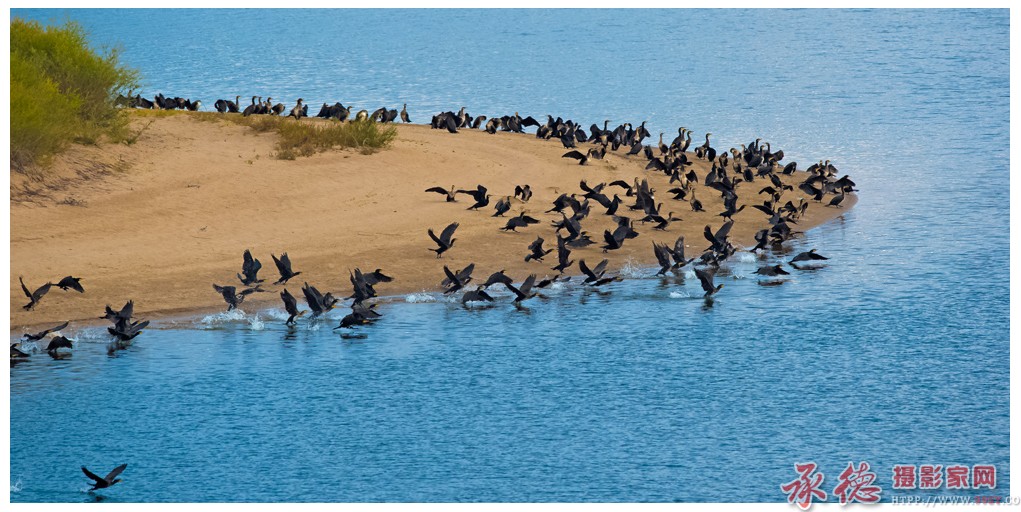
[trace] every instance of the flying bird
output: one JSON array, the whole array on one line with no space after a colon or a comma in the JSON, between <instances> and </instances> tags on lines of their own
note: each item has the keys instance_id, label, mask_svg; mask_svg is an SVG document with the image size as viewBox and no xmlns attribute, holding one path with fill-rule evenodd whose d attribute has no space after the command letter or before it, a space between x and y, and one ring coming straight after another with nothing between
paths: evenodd
<instances>
[{"instance_id":1,"label":"flying bird","mask_svg":"<svg viewBox=\"0 0 1021 512\"><path fill-rule=\"evenodd\" d=\"M289 261L288 253L284 252L279 259L275 255L271 254L271 256L280 274L280 279L273 283L275 285L286 284L288 280L302 273L300 272L293 272L290 259Z\"/></svg>"},{"instance_id":2,"label":"flying bird","mask_svg":"<svg viewBox=\"0 0 1021 512\"><path fill-rule=\"evenodd\" d=\"M243 265L242 269L243 277L240 273L236 275L246 287L247 286L263 282L264 281L257 278L257 273L262 267L261 263L258 259L254 259L250 251L246 249L243 255Z\"/></svg>"},{"instance_id":3,"label":"flying bird","mask_svg":"<svg viewBox=\"0 0 1021 512\"><path fill-rule=\"evenodd\" d=\"M22 308L28 310L34 309L41 299L49 290L52 285L53 284L48 282L38 288L34 292L30 292L24 283L22 277L19 275L19 282L21 283L21 287L24 293L31 301Z\"/></svg>"},{"instance_id":4,"label":"flying bird","mask_svg":"<svg viewBox=\"0 0 1021 512\"><path fill-rule=\"evenodd\" d=\"M431 239L438 245L438 249L428 249L437 253L437 258L440 258L442 254L451 248L456 240L452 237L459 224L455 222L449 225L444 229L439 237L436 236L432 229L427 230Z\"/></svg>"},{"instance_id":5,"label":"flying bird","mask_svg":"<svg viewBox=\"0 0 1021 512\"><path fill-rule=\"evenodd\" d=\"M56 286L65 291L72 289L80 293L84 293L84 290L80 283L81 278L77 278L70 276L66 276L59 281Z\"/></svg>"},{"instance_id":6,"label":"flying bird","mask_svg":"<svg viewBox=\"0 0 1021 512\"><path fill-rule=\"evenodd\" d=\"M117 478L126 468L128 464L122 464L114 469L104 477L101 477L93 473L84 466L80 467L86 476L94 481L93 486L90 491L106 488L122 481L121 479Z\"/></svg>"},{"instance_id":7,"label":"flying bird","mask_svg":"<svg viewBox=\"0 0 1021 512\"><path fill-rule=\"evenodd\" d=\"M294 318L302 316L307 312L303 310L299 312L297 308L297 303L296 298L285 289L279 293L284 305L285 309L289 316L285 324L288 325L292 325L296 323Z\"/></svg>"}]
</instances>

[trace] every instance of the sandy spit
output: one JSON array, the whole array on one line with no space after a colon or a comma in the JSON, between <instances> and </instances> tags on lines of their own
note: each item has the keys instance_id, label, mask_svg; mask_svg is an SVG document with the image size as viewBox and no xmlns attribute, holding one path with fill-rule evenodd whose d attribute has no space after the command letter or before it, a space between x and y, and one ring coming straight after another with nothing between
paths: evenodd
<instances>
[{"instance_id":1,"label":"sandy spit","mask_svg":"<svg viewBox=\"0 0 1021 512\"><path fill-rule=\"evenodd\" d=\"M542 263L524 261L528 245L539 235L554 249L557 241L550 223L561 216L544 213L561 192L578 192L582 178L590 184L647 177L667 211L682 217L663 233L640 227L641 236L605 256L596 244L571 255L595 263L607 256L612 273L628 260L638 264L654 264L652 240L672 244L680 234L686 237L689 255L698 255L707 245L701 234L705 226L720 227L723 208L718 192L701 186L695 192L708 211L695 214L687 203L669 199L667 177L645 170L645 158L624 156L626 149L583 167L561 156L565 152L558 140L540 141L534 135L470 131L454 134L417 125L401 125L394 147L368 156L352 150L334 151L292 161L274 159L275 136L228 123L197 121L184 114L154 119L135 144L73 148L54 162L55 176L42 182L11 172L11 263L10 286L12 331L65 321L96 320L107 303L119 307L133 298L137 317L150 319L219 310L226 307L211 283L236 285L245 248L261 260L270 293L252 295L245 308L280 307L278 277L270 255L288 252L300 276L285 286L300 299L303 281L341 296L350 294L349 269L382 269L396 280L376 287L382 296L440 289L444 265L459 269L474 261L478 280L501 268L519 281L531 273L545 276L556 263L555 251ZM530 184L535 194L527 204L515 199L508 217L523 211L543 222L515 233L499 231L507 219L492 217L492 204L483 211L466 211L472 200L463 194L455 204L424 190L433 186L471 188L483 183L496 200L513 194L515 185ZM768 226L764 214L749 207L764 181L737 187L748 207L736 216L731 240L751 246L754 232ZM26 300L17 279L22 275L30 289L67 275L82 277L85 294L53 288L33 311L22 310ZM802 231L835 218L854 205L855 198L849 195L842 209L812 203L799 227ZM438 232L451 222L459 222L456 245L441 259L436 259L426 229ZM601 243L603 230L614 225L596 203L582 227ZM708 171L708 164L699 160L694 166L701 179ZM806 177L800 172L783 180L795 186ZM796 201L802 194L796 188L782 199ZM568 274L578 274L577 263Z\"/></svg>"}]
</instances>

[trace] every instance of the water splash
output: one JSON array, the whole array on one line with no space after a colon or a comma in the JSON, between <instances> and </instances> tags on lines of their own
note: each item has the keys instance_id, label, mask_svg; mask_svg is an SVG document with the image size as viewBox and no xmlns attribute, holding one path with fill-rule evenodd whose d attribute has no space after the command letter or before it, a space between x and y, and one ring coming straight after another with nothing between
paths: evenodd
<instances>
[{"instance_id":1,"label":"water splash","mask_svg":"<svg viewBox=\"0 0 1021 512\"><path fill-rule=\"evenodd\" d=\"M681 298L691 298L691 295L686 292L680 291L673 291L669 293L669 297L672 298L676 299Z\"/></svg>"},{"instance_id":2,"label":"water splash","mask_svg":"<svg viewBox=\"0 0 1021 512\"><path fill-rule=\"evenodd\" d=\"M255 314L249 321L250 329L254 331L259 331L264 330L265 324L260 318L258 314Z\"/></svg>"},{"instance_id":3,"label":"water splash","mask_svg":"<svg viewBox=\"0 0 1021 512\"><path fill-rule=\"evenodd\" d=\"M24 486L22 481L19 477L16 481L10 484L10 492L12 493L16 493L21 492Z\"/></svg>"},{"instance_id":4,"label":"water splash","mask_svg":"<svg viewBox=\"0 0 1021 512\"><path fill-rule=\"evenodd\" d=\"M635 262L632 257L629 256L622 266L619 272L619 275L626 278L637 278L646 277L649 273L648 268L640 265Z\"/></svg>"},{"instance_id":5,"label":"water splash","mask_svg":"<svg viewBox=\"0 0 1021 512\"><path fill-rule=\"evenodd\" d=\"M235 309L233 310L214 314L203 317L199 323L205 328L210 328L222 324L246 320L246 313L240 309Z\"/></svg>"},{"instance_id":6,"label":"water splash","mask_svg":"<svg viewBox=\"0 0 1021 512\"><path fill-rule=\"evenodd\" d=\"M436 298L432 295L424 291L423 292L410 294L405 297L405 301L408 303L424 303L435 302Z\"/></svg>"}]
</instances>

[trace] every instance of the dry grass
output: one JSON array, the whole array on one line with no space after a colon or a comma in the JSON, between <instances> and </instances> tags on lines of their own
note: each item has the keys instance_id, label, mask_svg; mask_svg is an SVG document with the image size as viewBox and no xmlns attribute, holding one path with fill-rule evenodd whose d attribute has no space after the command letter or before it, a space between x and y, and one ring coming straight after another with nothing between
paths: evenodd
<instances>
[{"instance_id":1,"label":"dry grass","mask_svg":"<svg viewBox=\"0 0 1021 512\"><path fill-rule=\"evenodd\" d=\"M192 112L176 110L165 111L155 110L135 110L135 115L142 117L165 117L173 115L186 115L197 120L212 122L222 121L245 126L259 133L276 133L279 137L275 157L282 160L293 160L299 157L305 157L336 148L344 149L349 148L358 150L363 154L370 154L390 146L397 135L397 129L392 125L385 125L370 121L357 121L341 122L334 120L307 119L298 121L287 117L268 115L254 115L246 117L236 114L223 114L211 112Z\"/></svg>"}]
</instances>

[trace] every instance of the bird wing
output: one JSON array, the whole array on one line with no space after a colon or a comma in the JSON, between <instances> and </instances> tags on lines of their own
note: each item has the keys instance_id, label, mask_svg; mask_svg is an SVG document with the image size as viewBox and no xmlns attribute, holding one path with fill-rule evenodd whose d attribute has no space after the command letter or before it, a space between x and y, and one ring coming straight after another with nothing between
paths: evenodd
<instances>
[{"instance_id":1,"label":"bird wing","mask_svg":"<svg viewBox=\"0 0 1021 512\"><path fill-rule=\"evenodd\" d=\"M446 227L441 234L440 238L442 241L441 245L449 245L452 236L456 229L458 228L459 224L455 222Z\"/></svg>"},{"instance_id":2,"label":"bird wing","mask_svg":"<svg viewBox=\"0 0 1021 512\"><path fill-rule=\"evenodd\" d=\"M448 191L441 187L437 186L425 190L425 192L434 192L446 195L448 194Z\"/></svg>"},{"instance_id":3,"label":"bird wing","mask_svg":"<svg viewBox=\"0 0 1021 512\"><path fill-rule=\"evenodd\" d=\"M463 269L457 273L458 280L463 283L466 283L471 275L475 267L475 263L471 263Z\"/></svg>"},{"instance_id":4,"label":"bird wing","mask_svg":"<svg viewBox=\"0 0 1021 512\"><path fill-rule=\"evenodd\" d=\"M456 275L445 265L444 265L443 269L448 281L452 284L460 284L458 280Z\"/></svg>"},{"instance_id":5,"label":"bird wing","mask_svg":"<svg viewBox=\"0 0 1021 512\"><path fill-rule=\"evenodd\" d=\"M561 158L573 158L577 160L581 160L587 157L579 151L576 150L565 153Z\"/></svg>"},{"instance_id":6,"label":"bird wing","mask_svg":"<svg viewBox=\"0 0 1021 512\"><path fill-rule=\"evenodd\" d=\"M438 245L442 246L443 244L439 238L438 239L431 228L429 230L428 228L428 233L431 239Z\"/></svg>"},{"instance_id":7,"label":"bird wing","mask_svg":"<svg viewBox=\"0 0 1021 512\"><path fill-rule=\"evenodd\" d=\"M21 287L24 293L28 298L33 299L33 297L31 293L27 288L24 283L22 279L23 278L19 276L19 282L21 283Z\"/></svg>"},{"instance_id":8,"label":"bird wing","mask_svg":"<svg viewBox=\"0 0 1021 512\"><path fill-rule=\"evenodd\" d=\"M225 290L226 288L213 283L212 285L215 291L222 294Z\"/></svg>"},{"instance_id":9,"label":"bird wing","mask_svg":"<svg viewBox=\"0 0 1021 512\"><path fill-rule=\"evenodd\" d=\"M52 285L52 283L46 283L38 288L32 295L32 300L38 300L47 293Z\"/></svg>"},{"instance_id":10,"label":"bird wing","mask_svg":"<svg viewBox=\"0 0 1021 512\"><path fill-rule=\"evenodd\" d=\"M509 290L515 294L520 301L526 298L526 295L519 289L515 287L509 282L505 282L504 284L507 288Z\"/></svg>"},{"instance_id":11,"label":"bird wing","mask_svg":"<svg viewBox=\"0 0 1021 512\"><path fill-rule=\"evenodd\" d=\"M579 261L579 267L582 272L591 279L595 280L597 277L593 272L586 264L584 258Z\"/></svg>"},{"instance_id":12,"label":"bird wing","mask_svg":"<svg viewBox=\"0 0 1021 512\"><path fill-rule=\"evenodd\" d=\"M593 272L598 275L602 275L604 273L608 263L608 259L603 259L593 270Z\"/></svg>"},{"instance_id":13,"label":"bird wing","mask_svg":"<svg viewBox=\"0 0 1021 512\"><path fill-rule=\"evenodd\" d=\"M103 478L93 473L84 466L81 467L81 468L84 474L89 478L97 482L100 482L104 480Z\"/></svg>"},{"instance_id":14,"label":"bird wing","mask_svg":"<svg viewBox=\"0 0 1021 512\"><path fill-rule=\"evenodd\" d=\"M694 271L699 280L704 291L708 292L714 290L713 281L713 273L700 269L696 268L695 267Z\"/></svg>"},{"instance_id":15,"label":"bird wing","mask_svg":"<svg viewBox=\"0 0 1021 512\"><path fill-rule=\"evenodd\" d=\"M661 246L655 242L653 242L653 246L655 255L660 265L666 267L671 265L671 261L666 246Z\"/></svg>"},{"instance_id":16,"label":"bird wing","mask_svg":"<svg viewBox=\"0 0 1021 512\"><path fill-rule=\"evenodd\" d=\"M530 274L523 283L520 288L521 293L527 296L530 292L535 282L536 278L536 274Z\"/></svg>"},{"instance_id":17,"label":"bird wing","mask_svg":"<svg viewBox=\"0 0 1021 512\"><path fill-rule=\"evenodd\" d=\"M716 232L715 237L718 240L722 243L727 237L734 223L732 220L727 222Z\"/></svg>"},{"instance_id":18,"label":"bird wing","mask_svg":"<svg viewBox=\"0 0 1021 512\"><path fill-rule=\"evenodd\" d=\"M286 268L281 258L277 258L275 255L271 254L271 256L279 272L282 276L286 274ZM286 253L281 257L286 259Z\"/></svg>"},{"instance_id":19,"label":"bird wing","mask_svg":"<svg viewBox=\"0 0 1021 512\"><path fill-rule=\"evenodd\" d=\"M113 469L106 477L105 480L110 481L114 479L122 472L127 468L127 464L123 464Z\"/></svg>"},{"instance_id":20,"label":"bird wing","mask_svg":"<svg viewBox=\"0 0 1021 512\"><path fill-rule=\"evenodd\" d=\"M280 292L280 296L285 306L285 311L286 309L290 314L292 310L296 310L296 299L285 289Z\"/></svg>"},{"instance_id":21,"label":"bird wing","mask_svg":"<svg viewBox=\"0 0 1021 512\"><path fill-rule=\"evenodd\" d=\"M59 325L46 330L39 334L40 337L44 336L49 333L59 331L65 328L69 325L69 321L68 321L61 324Z\"/></svg>"}]
</instances>

